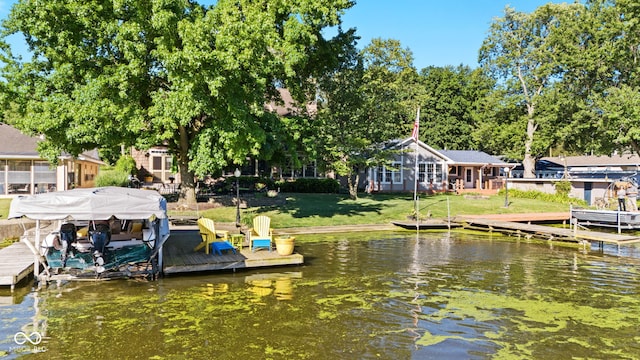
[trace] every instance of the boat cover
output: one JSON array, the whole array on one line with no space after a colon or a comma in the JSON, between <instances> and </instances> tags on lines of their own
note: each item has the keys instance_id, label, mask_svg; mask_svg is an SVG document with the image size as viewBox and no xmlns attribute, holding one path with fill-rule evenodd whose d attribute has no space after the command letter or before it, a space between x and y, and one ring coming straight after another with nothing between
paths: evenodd
<instances>
[{"instance_id":1,"label":"boat cover","mask_svg":"<svg viewBox=\"0 0 640 360\"><path fill-rule=\"evenodd\" d=\"M121 187L102 187L98 188L79 188L71 190L16 197L11 202L8 218L18 218L23 216L36 220L62 220L66 219L83 220L108 220L113 216L121 220L149 219L155 217L162 219L167 219L165 198L156 191Z\"/></svg>"}]
</instances>

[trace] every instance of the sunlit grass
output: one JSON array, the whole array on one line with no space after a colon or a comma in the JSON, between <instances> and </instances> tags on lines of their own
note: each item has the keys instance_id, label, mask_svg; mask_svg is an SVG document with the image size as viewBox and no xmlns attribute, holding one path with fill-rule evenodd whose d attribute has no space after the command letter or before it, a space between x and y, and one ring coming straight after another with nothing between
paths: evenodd
<instances>
[{"instance_id":1,"label":"sunlit grass","mask_svg":"<svg viewBox=\"0 0 640 360\"><path fill-rule=\"evenodd\" d=\"M284 197L287 201L280 201L281 205L276 205L241 209L241 222L247 226L256 214L263 214L271 217L273 228L368 224L385 224L395 220L405 220L413 213L414 203L412 194L377 194L360 196L357 200L352 200L342 194L320 194L282 193L278 197ZM460 215L485 214L568 211L568 205L532 199L509 198L509 207L505 207L505 198L501 196L480 197L457 195L420 196L418 203L421 217L444 218ZM201 216L210 217L219 222L234 223L236 215L236 207L228 206L194 212L170 211L172 217L186 217ZM11 199L0 199L0 218L6 219Z\"/></svg>"},{"instance_id":2,"label":"sunlit grass","mask_svg":"<svg viewBox=\"0 0 640 360\"><path fill-rule=\"evenodd\" d=\"M244 209L241 210L241 218L243 223L248 225L255 215L262 214L271 217L273 228L341 225L372 224L385 224L395 220L406 220L413 212L414 207L413 196L409 194L378 194L361 196L356 200L350 200L346 195L332 194L279 194L287 199L283 205ZM418 201L421 217L443 218L460 215L537 212L549 212L568 211L568 205L537 200L510 198L508 208L504 207L505 198L501 196L479 197L456 195L436 195L432 196L421 196ZM200 211L201 216L210 217L220 222L235 222L236 209L232 207L221 207Z\"/></svg>"}]
</instances>

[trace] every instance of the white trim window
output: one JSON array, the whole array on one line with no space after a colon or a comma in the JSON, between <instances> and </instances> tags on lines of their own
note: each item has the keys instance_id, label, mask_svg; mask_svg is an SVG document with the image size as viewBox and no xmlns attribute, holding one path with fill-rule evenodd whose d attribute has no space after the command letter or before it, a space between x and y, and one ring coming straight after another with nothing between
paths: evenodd
<instances>
[{"instance_id":1,"label":"white trim window","mask_svg":"<svg viewBox=\"0 0 640 360\"><path fill-rule=\"evenodd\" d=\"M425 182L427 170L426 172L426 163L419 163L418 166L418 182L423 183Z\"/></svg>"},{"instance_id":2,"label":"white trim window","mask_svg":"<svg viewBox=\"0 0 640 360\"><path fill-rule=\"evenodd\" d=\"M427 181L430 183L434 182L435 168L436 164L434 163L427 163Z\"/></svg>"},{"instance_id":3,"label":"white trim window","mask_svg":"<svg viewBox=\"0 0 640 360\"><path fill-rule=\"evenodd\" d=\"M402 183L402 179L401 162L393 162L389 167L385 166L379 166L376 168L374 181L386 184L393 183L399 184Z\"/></svg>"},{"instance_id":4,"label":"white trim window","mask_svg":"<svg viewBox=\"0 0 640 360\"><path fill-rule=\"evenodd\" d=\"M171 177L175 178L175 176L172 172L173 157L167 150L161 149L152 149L149 151L150 155L149 162L149 169L152 175L158 180L162 182L169 182Z\"/></svg>"},{"instance_id":5,"label":"white trim window","mask_svg":"<svg viewBox=\"0 0 640 360\"><path fill-rule=\"evenodd\" d=\"M443 181L443 168L444 164L436 164L435 173L435 179L437 183L439 183Z\"/></svg>"},{"instance_id":6,"label":"white trim window","mask_svg":"<svg viewBox=\"0 0 640 360\"><path fill-rule=\"evenodd\" d=\"M425 162L418 164L418 181L421 183L439 183L443 181L443 164L434 162Z\"/></svg>"}]
</instances>

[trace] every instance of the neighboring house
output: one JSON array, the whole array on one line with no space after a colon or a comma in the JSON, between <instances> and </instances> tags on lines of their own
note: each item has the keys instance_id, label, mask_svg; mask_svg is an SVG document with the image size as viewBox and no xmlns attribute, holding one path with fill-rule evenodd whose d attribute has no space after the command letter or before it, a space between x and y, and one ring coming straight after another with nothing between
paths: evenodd
<instances>
[{"instance_id":1,"label":"neighboring house","mask_svg":"<svg viewBox=\"0 0 640 360\"><path fill-rule=\"evenodd\" d=\"M159 145L143 151L130 148L131 154L136 163L140 180L146 183L153 183L157 186L163 184L177 184L181 182L180 175L172 165L173 158L166 146ZM302 177L325 177L325 174L320 171L316 161L312 161L300 168L293 167L290 161L284 164L270 164L263 159L247 158L247 163L239 167L243 176L264 176L277 178L290 179ZM306 103L304 110L297 106L288 89L278 88L282 102L271 101L263 106L266 111L275 113L279 116L286 117L299 116L305 114L315 115L317 108L316 104L312 102ZM231 166L226 175L232 174L236 166Z\"/></svg>"},{"instance_id":2,"label":"neighboring house","mask_svg":"<svg viewBox=\"0 0 640 360\"><path fill-rule=\"evenodd\" d=\"M99 158L96 151L88 152L82 154L76 158L66 155L60 157L58 166L54 167L47 161L41 158L37 151L37 144L40 138L27 136L12 126L0 123L0 196L7 195L16 195L33 194L43 192L66 190L75 187L93 187L95 178L98 173L100 166L104 164Z\"/></svg>"},{"instance_id":3,"label":"neighboring house","mask_svg":"<svg viewBox=\"0 0 640 360\"><path fill-rule=\"evenodd\" d=\"M512 168L514 164L507 163L500 159L480 151L468 150L437 150L420 141L415 141L412 137L390 143L387 148L399 150L399 154L395 156L390 165L369 169L365 185L368 191L389 192L413 192L415 187L416 159L417 154L417 174L418 178L417 191L430 193L447 191L485 193L496 193L504 184L504 167Z\"/></svg>"},{"instance_id":4,"label":"neighboring house","mask_svg":"<svg viewBox=\"0 0 640 360\"><path fill-rule=\"evenodd\" d=\"M138 169L138 176L140 180L149 183L179 184L181 181L179 173L173 166L173 157L169 152L167 146L156 146L144 151L131 148L131 154L135 162Z\"/></svg>"},{"instance_id":5,"label":"neighboring house","mask_svg":"<svg viewBox=\"0 0 640 360\"><path fill-rule=\"evenodd\" d=\"M635 178L636 182L640 182L640 156L628 154L621 155L617 154L610 156L595 156L591 155L583 156L551 157L544 157L536 162L536 179L523 179L520 171L514 171L515 178L512 182L514 187L523 190L535 190L550 193L555 193L555 182L565 179L571 182L572 186L570 196L576 198L585 200L589 205L595 204L598 199L609 199L615 197L611 184L623 178Z\"/></svg>"}]
</instances>

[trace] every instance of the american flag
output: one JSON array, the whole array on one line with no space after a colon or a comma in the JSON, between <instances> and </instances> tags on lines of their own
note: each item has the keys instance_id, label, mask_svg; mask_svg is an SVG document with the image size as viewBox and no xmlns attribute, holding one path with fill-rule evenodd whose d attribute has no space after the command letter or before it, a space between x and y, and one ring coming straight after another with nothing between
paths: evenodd
<instances>
[{"instance_id":1,"label":"american flag","mask_svg":"<svg viewBox=\"0 0 640 360\"><path fill-rule=\"evenodd\" d=\"M417 112L417 113L413 129L411 137L417 142L418 141L419 131L419 123L420 111L420 107L418 107Z\"/></svg>"}]
</instances>

